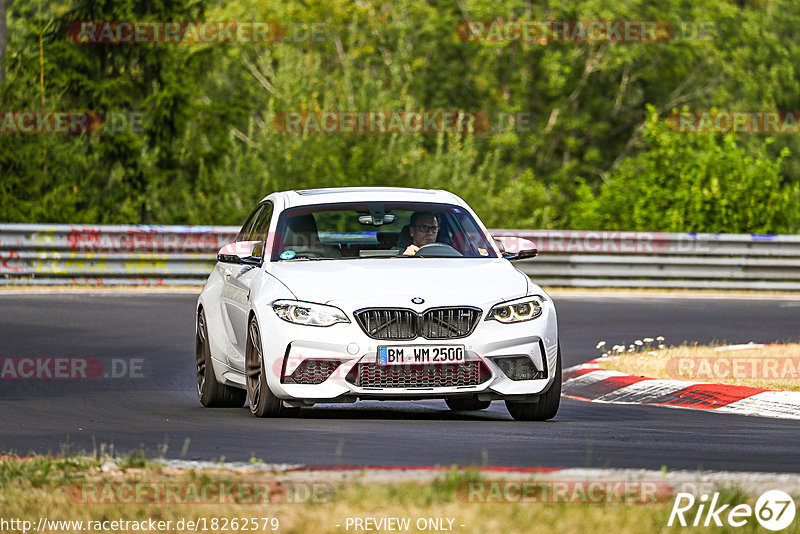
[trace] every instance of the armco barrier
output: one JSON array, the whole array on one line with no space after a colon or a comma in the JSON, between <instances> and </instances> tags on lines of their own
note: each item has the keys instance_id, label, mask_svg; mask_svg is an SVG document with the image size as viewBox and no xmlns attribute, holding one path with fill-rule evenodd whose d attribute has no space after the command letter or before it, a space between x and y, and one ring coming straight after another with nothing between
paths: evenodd
<instances>
[{"instance_id":1,"label":"armco barrier","mask_svg":"<svg viewBox=\"0 0 800 534\"><path fill-rule=\"evenodd\" d=\"M541 284L549 286L592 287L635 287L800 290L800 235L717 234L701 233L617 232L540 230L490 230L494 236L510 235L530 239L537 244L540 254L536 259L519 262L518 267Z\"/></svg>"},{"instance_id":2,"label":"armco barrier","mask_svg":"<svg viewBox=\"0 0 800 534\"><path fill-rule=\"evenodd\" d=\"M534 230L496 230L489 231L495 236L514 236L530 239L537 244L540 254L537 258L521 261L516 265L542 285L584 287L655 287L800 290L800 235L760 235ZM234 240L239 227L222 226L116 226L0 224L0 285L54 285L77 284L101 285L201 285L213 266L217 249Z\"/></svg>"},{"instance_id":3,"label":"armco barrier","mask_svg":"<svg viewBox=\"0 0 800 534\"><path fill-rule=\"evenodd\" d=\"M2 224L0 228L0 284L37 285L59 285L78 284L101 285L201 285L214 266L216 252L224 245L235 240L239 228L224 226L125 226Z\"/></svg>"}]
</instances>

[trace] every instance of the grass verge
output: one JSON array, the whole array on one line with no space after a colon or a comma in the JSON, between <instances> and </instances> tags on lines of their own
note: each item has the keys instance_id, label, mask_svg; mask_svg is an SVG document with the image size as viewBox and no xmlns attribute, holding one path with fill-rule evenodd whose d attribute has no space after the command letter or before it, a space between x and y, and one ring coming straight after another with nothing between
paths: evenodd
<instances>
[{"instance_id":1,"label":"grass verge","mask_svg":"<svg viewBox=\"0 0 800 534\"><path fill-rule=\"evenodd\" d=\"M631 375L656 378L725 384L763 388L773 390L800 391L800 343L787 344L736 346L741 348L732 350L725 346L704 346L700 345L669 347L645 352L625 353L604 358L602 366L606 369L618 371Z\"/></svg>"},{"instance_id":2,"label":"grass verge","mask_svg":"<svg viewBox=\"0 0 800 534\"><path fill-rule=\"evenodd\" d=\"M161 521L164 529L131 528L131 525L105 523L102 532L160 531L177 532L195 531L188 521L202 522L196 530L202 532L265 532L326 534L350 532L443 531L470 533L497 532L507 534L557 529L560 534L582 534L590 532L636 533L645 532L683 532L686 528L666 526L672 507L672 500L645 503L586 502L585 498L570 502L500 502L486 503L470 501L465 486L484 480L478 471L447 470L431 482L369 483L355 481L331 483L315 481L315 472L307 472L304 479L280 482L280 473L267 474L220 469L194 470L168 468L148 461L142 467L126 467L99 459L37 457L29 460L6 457L0 459L0 517L39 524L40 518L45 517L50 521L82 521L81 526L60 524L58 529L44 528L43 532L97 532L88 521ZM235 503L223 502L222 493L187 493L187 488L217 487L225 483L235 483L239 488L232 493L241 499ZM270 488L273 493L267 503L249 504L241 490L258 484ZM723 502L755 504L756 499L735 488L720 489ZM382 518L408 519L407 529L372 523L373 528L357 528L356 519L378 521ZM154 486L168 487L173 484L175 502L155 502ZM692 532L720 532L719 528L692 528ZM800 532L799 521L785 532ZM735 532L757 532L754 525ZM149 488L139 494L137 487Z\"/></svg>"}]
</instances>

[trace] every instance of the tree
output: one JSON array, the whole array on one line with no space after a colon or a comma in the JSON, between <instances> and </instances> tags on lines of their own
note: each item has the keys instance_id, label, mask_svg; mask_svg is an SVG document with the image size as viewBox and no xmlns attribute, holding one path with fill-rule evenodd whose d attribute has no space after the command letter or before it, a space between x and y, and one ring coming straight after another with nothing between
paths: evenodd
<instances>
[{"instance_id":1,"label":"tree","mask_svg":"<svg viewBox=\"0 0 800 534\"><path fill-rule=\"evenodd\" d=\"M500 227L564 227L665 228L661 209L675 217L668 227L701 231L720 228L775 232L798 227L800 212L788 208L777 218L751 210L751 219L728 209L723 216L660 205L653 197L643 207L655 216L615 217L589 201L598 193L611 205L620 205L608 192L617 186L626 210L640 201L625 192L667 180L673 196L698 195L719 208L697 185L651 163L670 161L664 150L676 150L679 165L709 190L719 187L745 205L756 196L772 210L800 179L800 135L777 135L771 144L758 134L725 138L662 137L654 127L676 108L738 110L800 110L800 11L797 0L698 1L612 2L605 0L565 0L559 3L510 0L359 0L229 0L50 0L15 0L9 14L7 72L2 109L39 110L39 33L43 28L47 108L144 113L142 131L112 131L107 127L92 136L6 135L0 139L0 221L238 224L251 205L270 191L289 188L367 184L450 188L476 206L489 225ZM530 118L529 124L488 135L452 134L287 134L276 130L273 120L279 112L347 111L482 111L494 118L519 114ZM71 21L138 20L276 21L288 30L281 42L234 44L181 44L94 45L70 43L65 34ZM457 29L463 20L482 21L673 21L675 34L660 42L628 43L578 40L464 42ZM308 38L311 25L322 25L321 39ZM730 153L753 164L749 170L737 165ZM728 173L741 181L729 184Z\"/></svg>"},{"instance_id":2,"label":"tree","mask_svg":"<svg viewBox=\"0 0 800 534\"><path fill-rule=\"evenodd\" d=\"M7 6L6 4L7 0L0 0L0 94L2 94L2 86L5 82L5 58L7 38Z\"/></svg>"},{"instance_id":3,"label":"tree","mask_svg":"<svg viewBox=\"0 0 800 534\"><path fill-rule=\"evenodd\" d=\"M768 155L773 138L761 139L758 154L749 153L741 146L743 142L734 135L682 133L670 131L651 106L644 134L648 149L622 161L597 193L586 182L578 188L578 201L570 208L572 228L587 229L683 232L756 233L792 233L798 231L796 212L799 197L797 183L782 183L781 167L790 154L789 149L784 147L776 159Z\"/></svg>"}]
</instances>

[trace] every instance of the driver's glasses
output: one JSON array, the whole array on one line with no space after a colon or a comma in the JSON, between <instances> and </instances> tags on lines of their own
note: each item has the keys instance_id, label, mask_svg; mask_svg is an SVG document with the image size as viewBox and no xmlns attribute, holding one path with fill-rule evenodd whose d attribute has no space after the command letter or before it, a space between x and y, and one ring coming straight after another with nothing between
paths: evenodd
<instances>
[{"instance_id":1,"label":"driver's glasses","mask_svg":"<svg viewBox=\"0 0 800 534\"><path fill-rule=\"evenodd\" d=\"M415 225L415 228L424 233L430 233L428 232L434 233L438 232L439 227L438 226L438 225L431 226L425 225Z\"/></svg>"}]
</instances>

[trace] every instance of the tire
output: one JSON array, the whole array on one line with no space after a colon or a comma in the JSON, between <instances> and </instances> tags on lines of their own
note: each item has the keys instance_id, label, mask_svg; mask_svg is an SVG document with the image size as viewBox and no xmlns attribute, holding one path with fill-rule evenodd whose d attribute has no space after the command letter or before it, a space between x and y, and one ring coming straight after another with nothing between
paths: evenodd
<instances>
[{"instance_id":1,"label":"tire","mask_svg":"<svg viewBox=\"0 0 800 534\"><path fill-rule=\"evenodd\" d=\"M252 317L249 324L247 340L245 361L247 396L251 413L257 417L278 417L296 413L299 409L283 407L283 402L272 393L267 383L263 358L262 342L260 332L256 318Z\"/></svg>"},{"instance_id":2,"label":"tire","mask_svg":"<svg viewBox=\"0 0 800 534\"><path fill-rule=\"evenodd\" d=\"M489 407L492 401L481 401L476 398L478 397L461 397L459 398L451 398L445 399L447 406L454 411L476 411L485 409Z\"/></svg>"},{"instance_id":3,"label":"tire","mask_svg":"<svg viewBox=\"0 0 800 534\"><path fill-rule=\"evenodd\" d=\"M198 312L197 319L196 346L196 383L199 400L204 407L220 407L239 408L244 405L246 394L245 390L219 383L216 378L212 363L205 315L202 309Z\"/></svg>"},{"instance_id":4,"label":"tire","mask_svg":"<svg viewBox=\"0 0 800 534\"><path fill-rule=\"evenodd\" d=\"M562 371L560 343L558 347L556 366L556 373L553 382L548 390L539 396L539 401L535 403L522 403L509 401L505 401L508 410L513 419L520 421L543 421L551 419L555 416L559 408L561 392Z\"/></svg>"}]
</instances>

